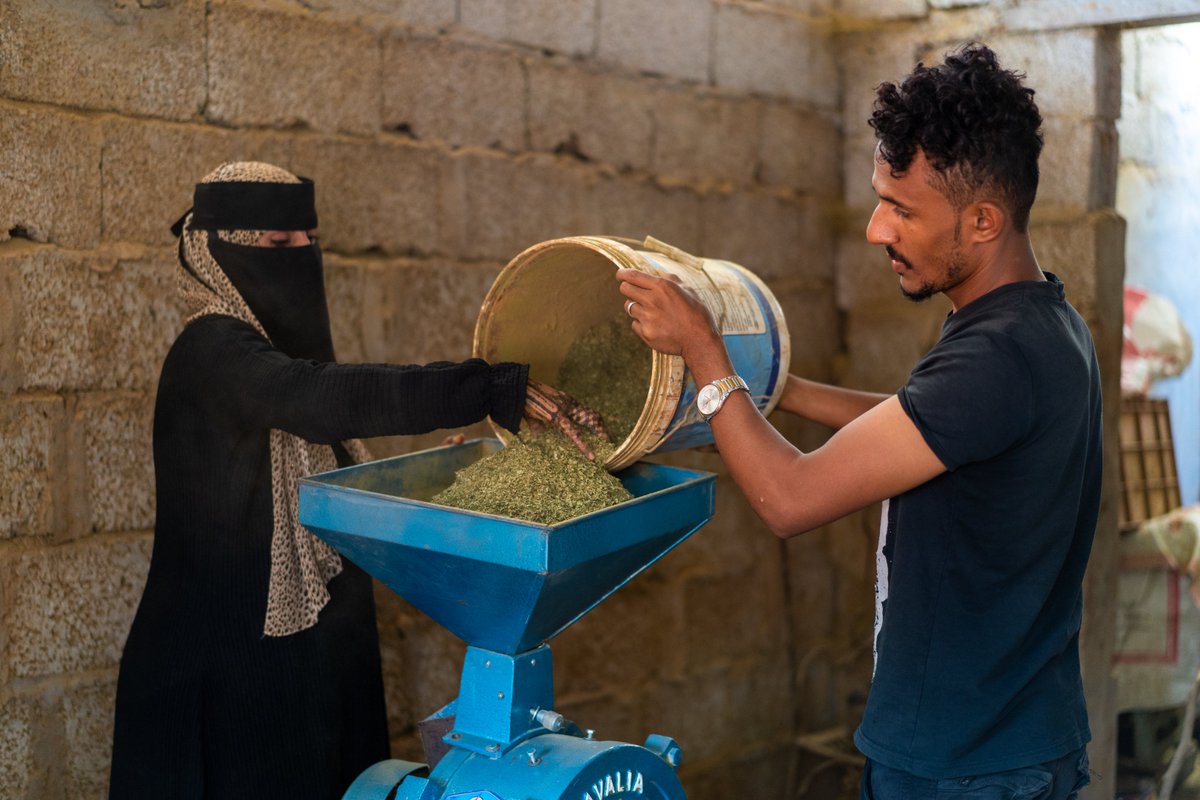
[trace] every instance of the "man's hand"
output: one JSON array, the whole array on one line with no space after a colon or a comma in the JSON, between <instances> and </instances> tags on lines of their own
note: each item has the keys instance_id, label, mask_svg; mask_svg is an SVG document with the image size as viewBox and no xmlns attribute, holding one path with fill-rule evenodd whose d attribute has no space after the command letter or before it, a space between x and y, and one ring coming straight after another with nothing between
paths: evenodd
<instances>
[{"instance_id":1,"label":"man's hand","mask_svg":"<svg viewBox=\"0 0 1200 800\"><path fill-rule=\"evenodd\" d=\"M647 345L660 353L682 356L699 383L700 376L713 373L711 380L729 374L728 362L723 341L709 310L691 290L680 284L676 276L659 277L635 270L619 269L616 273L621 294L626 297L625 310L632 319L632 328Z\"/></svg>"},{"instance_id":2,"label":"man's hand","mask_svg":"<svg viewBox=\"0 0 1200 800\"><path fill-rule=\"evenodd\" d=\"M559 428L589 460L594 460L594 454L579 434L579 427L587 428L607 442L609 437L597 412L581 404L568 394L533 379L528 380L524 416L529 420L531 428L536 430L548 424Z\"/></svg>"}]
</instances>

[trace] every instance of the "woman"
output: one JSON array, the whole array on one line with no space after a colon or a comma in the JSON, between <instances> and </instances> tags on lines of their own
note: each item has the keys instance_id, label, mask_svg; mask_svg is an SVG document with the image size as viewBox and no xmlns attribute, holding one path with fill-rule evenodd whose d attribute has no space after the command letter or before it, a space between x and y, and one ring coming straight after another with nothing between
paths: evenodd
<instances>
[{"instance_id":1,"label":"woman","mask_svg":"<svg viewBox=\"0 0 1200 800\"><path fill-rule=\"evenodd\" d=\"M366 459L366 451L353 437L412 434L470 424L487 416L515 431L525 410L533 420L552 421L575 435L570 419L592 426L592 415L549 387L527 382L527 365L471 361L414 366L334 364L320 252L310 232L317 225L312 183L266 163L225 163L197 185L193 208L173 229L179 237L180 289L191 316L164 361L153 424L158 518L147 584L123 654L118 685L110 798L117 800L156 798L338 798L361 770L389 754L371 578L306 531L295 518L298 478Z\"/></svg>"}]
</instances>

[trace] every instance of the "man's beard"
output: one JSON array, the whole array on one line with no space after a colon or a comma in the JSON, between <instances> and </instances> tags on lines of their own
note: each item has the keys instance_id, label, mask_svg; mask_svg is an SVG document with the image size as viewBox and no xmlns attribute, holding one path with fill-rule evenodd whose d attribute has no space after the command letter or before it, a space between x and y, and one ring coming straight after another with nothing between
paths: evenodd
<instances>
[{"instance_id":1,"label":"man's beard","mask_svg":"<svg viewBox=\"0 0 1200 800\"><path fill-rule=\"evenodd\" d=\"M956 246L950 254L944 279L937 283L926 280L915 290L907 290L901 284L900 289L903 296L914 303L919 303L927 300L934 295L955 287L960 281L964 267L959 250ZM890 258L903 264L911 270L913 266L911 262L888 245L885 249Z\"/></svg>"}]
</instances>

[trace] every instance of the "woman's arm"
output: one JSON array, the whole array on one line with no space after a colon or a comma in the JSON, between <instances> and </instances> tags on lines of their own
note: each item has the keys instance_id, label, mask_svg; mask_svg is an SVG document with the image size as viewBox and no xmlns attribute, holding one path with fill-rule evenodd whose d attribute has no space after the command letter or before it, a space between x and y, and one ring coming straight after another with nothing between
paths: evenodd
<instances>
[{"instance_id":1,"label":"woman's arm","mask_svg":"<svg viewBox=\"0 0 1200 800\"><path fill-rule=\"evenodd\" d=\"M459 363L439 362L425 365L337 364L290 358L275 348L251 327L233 318L215 316L195 321L185 333L195 351L192 393L211 394L246 426L281 429L315 443L331 443L351 438L420 433L471 424L488 416L512 431L519 425L525 401L528 366L517 364L491 364L475 359Z\"/></svg>"}]
</instances>

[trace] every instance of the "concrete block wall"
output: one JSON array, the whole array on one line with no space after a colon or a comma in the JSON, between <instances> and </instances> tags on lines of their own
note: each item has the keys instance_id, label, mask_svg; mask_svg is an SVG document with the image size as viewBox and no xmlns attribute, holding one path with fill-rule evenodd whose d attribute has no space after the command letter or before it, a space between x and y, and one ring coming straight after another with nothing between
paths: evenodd
<instances>
[{"instance_id":1,"label":"concrete block wall","mask_svg":"<svg viewBox=\"0 0 1200 800\"><path fill-rule=\"evenodd\" d=\"M554 236L587 233L652 235L703 255L730 258L764 275L785 308L793 343L793 372L865 388L893 391L937 335L945 306L904 304L878 254L861 239L872 206L869 115L873 87L968 39L989 40L1007 63L1028 71L1047 119L1042 189L1033 217L1035 247L1091 323L1114 397L1119 334L1123 225L1112 211L1119 67L1113 25L1159 22L1195 12L1190 0L1081 4L1069 0L460 0L0 0L0 283L0 785L6 798L104 797L117 660L147 569L154 516L149 425L159 363L182 322L172 283L174 253L167 227L187 205L192 183L225 159L269 160L316 179L336 344L343 360L415 362L468 356L477 307L498 269L522 248ZM639 742L651 730L674 734L685 746L684 782L690 797L854 797L854 770L835 769L795 736L855 725L869 684L875 510L782 546L758 524L712 453L668 457L669 461L718 472L718 516L702 532L555 641L561 710L605 737ZM454 694L463 645L382 589L379 614L394 755L420 758L414 723ZM1108 685L1115 511L1106 505L1089 580L1085 656L1098 772L1112 776ZM380 456L427 447L441 438L434 435L373 441ZM793 442L816 446L826 432L778 419Z\"/></svg>"},{"instance_id":2,"label":"concrete block wall","mask_svg":"<svg viewBox=\"0 0 1200 800\"><path fill-rule=\"evenodd\" d=\"M0 796L51 800L105 797L117 661L146 576L154 516L151 421L158 366L183 320L174 287L174 245L167 228L188 205L192 183L226 159L268 160L316 179L336 345L343 360L417 362L468 357L477 308L498 269L523 248L554 236L593 233L657 237L700 254L736 260L765 277L788 312L796 371L828 379L840 342L833 260L842 190L839 76L829 4L815 0L157 0L0 0L0 312ZM863 677L809 652L848 637L841 621L869 601L869 535L819 535L784 548L765 531L723 475L716 519L703 532L556 641L561 710L604 737L639 742L652 730L676 735L686 749L683 778L691 797L782 796L802 774L791 744L794 734L843 720L843 696L865 690ZM454 695L463 645L382 589L379 614L394 755L420 759L414 724ZM414 450L440 441L435 435L372 442L377 456ZM723 472L718 456L692 453L671 460ZM791 434L812 444L820 433L792 425Z\"/></svg>"}]
</instances>

